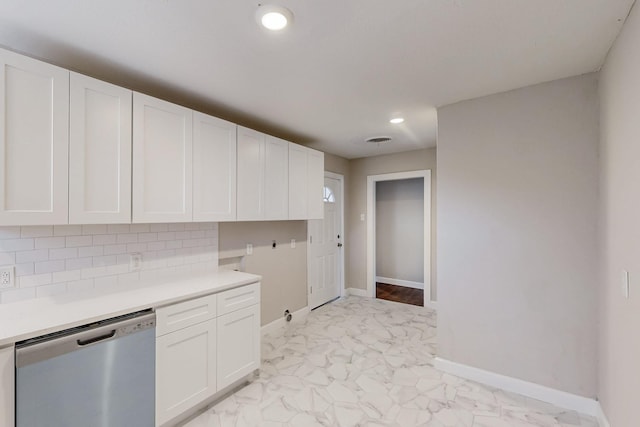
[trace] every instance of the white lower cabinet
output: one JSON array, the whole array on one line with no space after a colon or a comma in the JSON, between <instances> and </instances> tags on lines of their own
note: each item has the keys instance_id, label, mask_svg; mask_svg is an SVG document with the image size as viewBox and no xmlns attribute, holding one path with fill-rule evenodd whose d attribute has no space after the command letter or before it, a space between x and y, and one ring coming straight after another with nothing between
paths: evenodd
<instances>
[{"instance_id":1,"label":"white lower cabinet","mask_svg":"<svg viewBox=\"0 0 640 427\"><path fill-rule=\"evenodd\" d=\"M14 347L12 346L6 348L0 349L0 426L15 426L15 407L14 396L15 378Z\"/></svg>"},{"instance_id":2,"label":"white lower cabinet","mask_svg":"<svg viewBox=\"0 0 640 427\"><path fill-rule=\"evenodd\" d=\"M156 363L156 425L160 426L215 394L216 390L216 319L212 319L157 338L156 345L157 352Z\"/></svg>"},{"instance_id":3,"label":"white lower cabinet","mask_svg":"<svg viewBox=\"0 0 640 427\"><path fill-rule=\"evenodd\" d=\"M163 307L157 309L156 348L156 426L170 426L184 414L206 401L213 400L216 393L260 368L260 283L253 283L217 293Z\"/></svg>"},{"instance_id":4,"label":"white lower cabinet","mask_svg":"<svg viewBox=\"0 0 640 427\"><path fill-rule=\"evenodd\" d=\"M217 373L219 390L231 384L254 371L260 367L260 308L258 304L218 317L218 362Z\"/></svg>"}]
</instances>

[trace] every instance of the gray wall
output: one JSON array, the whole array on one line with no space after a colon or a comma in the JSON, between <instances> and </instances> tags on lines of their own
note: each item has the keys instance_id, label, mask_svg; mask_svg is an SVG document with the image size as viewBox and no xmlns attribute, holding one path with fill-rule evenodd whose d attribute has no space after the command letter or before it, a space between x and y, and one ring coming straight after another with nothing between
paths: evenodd
<instances>
[{"instance_id":1,"label":"gray wall","mask_svg":"<svg viewBox=\"0 0 640 427\"><path fill-rule=\"evenodd\" d=\"M244 256L245 271L256 274L262 275L261 290L261 324L265 325L282 317L286 308L293 312L307 306L307 249L306 245L307 229L307 221L274 221L272 222L245 222L219 223L219 258L223 264L225 258ZM253 244L253 255L246 255L246 243ZM290 239L296 239L296 248L291 248ZM271 248L273 239L277 242L276 249Z\"/></svg>"},{"instance_id":2,"label":"gray wall","mask_svg":"<svg viewBox=\"0 0 640 427\"><path fill-rule=\"evenodd\" d=\"M388 278L423 283L424 275L424 180L420 178L377 182L376 187L376 275Z\"/></svg>"},{"instance_id":3,"label":"gray wall","mask_svg":"<svg viewBox=\"0 0 640 427\"><path fill-rule=\"evenodd\" d=\"M640 8L636 5L628 19L603 68L600 87L601 101L601 277L599 297L600 317L599 340L599 399L612 426L620 427L637 426L639 418L637 405L640 394L640 194L640 170L638 164L640 150ZM621 281L622 270L629 271L631 290L629 299L622 298Z\"/></svg>"},{"instance_id":4,"label":"gray wall","mask_svg":"<svg viewBox=\"0 0 640 427\"><path fill-rule=\"evenodd\" d=\"M436 232L435 228L436 220L436 148L432 148L387 155L349 160L349 182L346 193L346 222L348 242L345 243L346 253L345 261L347 265L346 274L346 288L366 289L366 266L367 242L366 221L360 221L360 213L367 213L367 176L379 174L420 170L431 170L432 215L431 270L432 299L436 299L436 267L435 246Z\"/></svg>"},{"instance_id":5,"label":"gray wall","mask_svg":"<svg viewBox=\"0 0 640 427\"><path fill-rule=\"evenodd\" d=\"M597 76L592 74L553 82L455 104L439 109L438 174L438 221L439 357L588 397L596 397L596 252L598 112Z\"/></svg>"}]
</instances>

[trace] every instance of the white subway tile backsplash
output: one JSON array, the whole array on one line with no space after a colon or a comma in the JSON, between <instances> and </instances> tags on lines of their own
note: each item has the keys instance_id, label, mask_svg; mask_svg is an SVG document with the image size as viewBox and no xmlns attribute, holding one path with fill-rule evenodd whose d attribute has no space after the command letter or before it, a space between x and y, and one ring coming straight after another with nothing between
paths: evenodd
<instances>
[{"instance_id":1,"label":"white subway tile backsplash","mask_svg":"<svg viewBox=\"0 0 640 427\"><path fill-rule=\"evenodd\" d=\"M90 225L83 225L82 228L82 234L85 235L95 235L106 234L107 232L107 225L97 225L94 224Z\"/></svg>"},{"instance_id":2,"label":"white subway tile backsplash","mask_svg":"<svg viewBox=\"0 0 640 427\"><path fill-rule=\"evenodd\" d=\"M49 260L49 249L38 249L40 250L22 251L16 253L16 263L24 263L40 261Z\"/></svg>"},{"instance_id":3,"label":"white subway tile backsplash","mask_svg":"<svg viewBox=\"0 0 640 427\"><path fill-rule=\"evenodd\" d=\"M35 271L35 266L33 262L28 263L16 264L15 265L15 276L18 277L30 275L33 275Z\"/></svg>"},{"instance_id":4,"label":"white subway tile backsplash","mask_svg":"<svg viewBox=\"0 0 640 427\"><path fill-rule=\"evenodd\" d=\"M44 274L37 274L28 276L24 276L17 279L18 286L21 288L38 286L47 285L52 283L52 273L46 273Z\"/></svg>"},{"instance_id":5,"label":"white subway tile backsplash","mask_svg":"<svg viewBox=\"0 0 640 427\"><path fill-rule=\"evenodd\" d=\"M169 227L169 225L167 224L150 224L149 232L164 232L168 231Z\"/></svg>"},{"instance_id":6,"label":"white subway tile backsplash","mask_svg":"<svg viewBox=\"0 0 640 427\"><path fill-rule=\"evenodd\" d=\"M40 274L58 272L65 270L65 260L54 260L56 261L51 261L35 262L35 274Z\"/></svg>"},{"instance_id":7,"label":"white subway tile backsplash","mask_svg":"<svg viewBox=\"0 0 640 427\"><path fill-rule=\"evenodd\" d=\"M6 239L0 240L0 252L12 252L30 250L34 249L34 238L26 238L24 239Z\"/></svg>"},{"instance_id":8,"label":"white subway tile backsplash","mask_svg":"<svg viewBox=\"0 0 640 427\"><path fill-rule=\"evenodd\" d=\"M158 233L158 240L161 241L172 241L176 239L176 233L174 232L162 232Z\"/></svg>"},{"instance_id":9,"label":"white subway tile backsplash","mask_svg":"<svg viewBox=\"0 0 640 427\"><path fill-rule=\"evenodd\" d=\"M166 249L175 249L182 248L183 246L183 241L179 240L169 240L165 242L166 246Z\"/></svg>"},{"instance_id":10,"label":"white subway tile backsplash","mask_svg":"<svg viewBox=\"0 0 640 427\"><path fill-rule=\"evenodd\" d=\"M82 225L55 225L54 228L54 236L65 236L82 235Z\"/></svg>"},{"instance_id":11,"label":"white subway tile backsplash","mask_svg":"<svg viewBox=\"0 0 640 427\"><path fill-rule=\"evenodd\" d=\"M111 224L107 226L107 232L110 234L130 233L130 225L128 224Z\"/></svg>"},{"instance_id":12,"label":"white subway tile backsplash","mask_svg":"<svg viewBox=\"0 0 640 427\"><path fill-rule=\"evenodd\" d=\"M183 223L174 223L176 224L171 223L173 224L168 224L168 230L171 231L184 231L185 229L185 224Z\"/></svg>"},{"instance_id":13,"label":"white subway tile backsplash","mask_svg":"<svg viewBox=\"0 0 640 427\"><path fill-rule=\"evenodd\" d=\"M92 279L88 279L84 280L80 280L72 281L67 283L67 290L70 291L83 291L91 289L95 288L94 287L94 280Z\"/></svg>"},{"instance_id":14,"label":"white subway tile backsplash","mask_svg":"<svg viewBox=\"0 0 640 427\"><path fill-rule=\"evenodd\" d=\"M81 279L81 270L64 270L66 271L57 272L53 273L52 278L53 283L63 282L69 282L79 280Z\"/></svg>"},{"instance_id":15,"label":"white subway tile backsplash","mask_svg":"<svg viewBox=\"0 0 640 427\"><path fill-rule=\"evenodd\" d=\"M132 244L127 244L126 248L128 253L139 252L143 252L147 250L148 246L146 243L130 243Z\"/></svg>"},{"instance_id":16,"label":"white subway tile backsplash","mask_svg":"<svg viewBox=\"0 0 640 427\"><path fill-rule=\"evenodd\" d=\"M35 238L35 249L52 248L64 248L66 244L65 237L47 237L43 238Z\"/></svg>"},{"instance_id":17,"label":"white subway tile backsplash","mask_svg":"<svg viewBox=\"0 0 640 427\"><path fill-rule=\"evenodd\" d=\"M103 276L105 276L107 272L106 267L102 266L100 267L94 267L83 269L82 268L81 275L82 279L86 279L98 277Z\"/></svg>"},{"instance_id":18,"label":"white subway tile backsplash","mask_svg":"<svg viewBox=\"0 0 640 427\"><path fill-rule=\"evenodd\" d=\"M150 251L155 251L162 250L166 248L166 242L162 241L158 241L160 242L149 242L147 245L147 250Z\"/></svg>"},{"instance_id":19,"label":"white subway tile backsplash","mask_svg":"<svg viewBox=\"0 0 640 427\"><path fill-rule=\"evenodd\" d=\"M0 239L10 239L19 238L20 236L21 231L21 227L15 226L0 226Z\"/></svg>"},{"instance_id":20,"label":"white subway tile backsplash","mask_svg":"<svg viewBox=\"0 0 640 427\"><path fill-rule=\"evenodd\" d=\"M139 233L138 236L138 241L141 242L150 242L157 241L158 239L158 235L159 234L150 232L148 233Z\"/></svg>"},{"instance_id":21,"label":"white subway tile backsplash","mask_svg":"<svg viewBox=\"0 0 640 427\"><path fill-rule=\"evenodd\" d=\"M7 303L39 297L51 296L59 293L132 284L143 278L159 279L174 275L193 274L217 269L218 251L218 225L214 223L189 223L185 224L156 224L80 225L7 227L0 227L0 265L15 265L17 288L0 289L0 303ZM131 272L129 255L138 251L143 257L141 271Z\"/></svg>"},{"instance_id":22,"label":"white subway tile backsplash","mask_svg":"<svg viewBox=\"0 0 640 427\"><path fill-rule=\"evenodd\" d=\"M117 243L120 244L131 243L135 243L138 241L138 237L136 233L132 233L128 234L118 234L117 237Z\"/></svg>"},{"instance_id":23,"label":"white subway tile backsplash","mask_svg":"<svg viewBox=\"0 0 640 427\"><path fill-rule=\"evenodd\" d=\"M16 255L14 252L0 252L0 265L8 265L13 264L15 263Z\"/></svg>"},{"instance_id":24,"label":"white subway tile backsplash","mask_svg":"<svg viewBox=\"0 0 640 427\"><path fill-rule=\"evenodd\" d=\"M67 259L78 258L78 248L62 248L60 249L49 249L49 259L52 260Z\"/></svg>"},{"instance_id":25,"label":"white subway tile backsplash","mask_svg":"<svg viewBox=\"0 0 640 427\"><path fill-rule=\"evenodd\" d=\"M104 254L104 247L102 246L91 246L87 247L82 247L78 249L78 257L101 256Z\"/></svg>"},{"instance_id":26,"label":"white subway tile backsplash","mask_svg":"<svg viewBox=\"0 0 640 427\"><path fill-rule=\"evenodd\" d=\"M133 233L144 233L149 232L150 228L150 224L132 224L130 227L130 232Z\"/></svg>"},{"instance_id":27,"label":"white subway tile backsplash","mask_svg":"<svg viewBox=\"0 0 640 427\"><path fill-rule=\"evenodd\" d=\"M91 267L93 265L93 261L92 257L86 257L84 258L74 258L66 260L66 270L78 270Z\"/></svg>"},{"instance_id":28,"label":"white subway tile backsplash","mask_svg":"<svg viewBox=\"0 0 640 427\"><path fill-rule=\"evenodd\" d=\"M126 252L127 248L128 247L124 244L121 244L117 245L109 245L104 247L104 255L121 254Z\"/></svg>"},{"instance_id":29,"label":"white subway tile backsplash","mask_svg":"<svg viewBox=\"0 0 640 427\"><path fill-rule=\"evenodd\" d=\"M48 237L53 236L53 226L30 226L21 228L20 237L24 238L43 237Z\"/></svg>"},{"instance_id":30,"label":"white subway tile backsplash","mask_svg":"<svg viewBox=\"0 0 640 427\"><path fill-rule=\"evenodd\" d=\"M66 247L76 247L91 246L93 243L93 238L90 234L86 236L68 236L66 239Z\"/></svg>"},{"instance_id":31,"label":"white subway tile backsplash","mask_svg":"<svg viewBox=\"0 0 640 427\"><path fill-rule=\"evenodd\" d=\"M115 255L110 255L108 256L102 256L94 257L93 260L93 266L95 267L110 266L118 264L117 260L117 256Z\"/></svg>"},{"instance_id":32,"label":"white subway tile backsplash","mask_svg":"<svg viewBox=\"0 0 640 427\"><path fill-rule=\"evenodd\" d=\"M36 297L43 297L50 296L63 293L67 291L67 287L66 283L60 283L56 284L48 285L44 286L40 286L36 288Z\"/></svg>"},{"instance_id":33,"label":"white subway tile backsplash","mask_svg":"<svg viewBox=\"0 0 640 427\"><path fill-rule=\"evenodd\" d=\"M107 245L116 244L117 240L117 235L113 234L103 234L99 235L94 235L93 238L93 244L96 245Z\"/></svg>"}]
</instances>

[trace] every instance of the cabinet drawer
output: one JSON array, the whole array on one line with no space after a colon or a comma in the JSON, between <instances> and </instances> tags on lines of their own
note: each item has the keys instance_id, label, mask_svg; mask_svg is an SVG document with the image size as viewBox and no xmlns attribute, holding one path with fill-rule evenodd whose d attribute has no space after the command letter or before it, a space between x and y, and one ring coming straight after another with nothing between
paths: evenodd
<instances>
[{"instance_id":1,"label":"cabinet drawer","mask_svg":"<svg viewBox=\"0 0 640 427\"><path fill-rule=\"evenodd\" d=\"M216 317L216 303L217 295L215 294L203 297L160 308L156 310L157 325L156 330L156 336L161 336Z\"/></svg>"},{"instance_id":2,"label":"cabinet drawer","mask_svg":"<svg viewBox=\"0 0 640 427\"><path fill-rule=\"evenodd\" d=\"M260 303L260 287L258 282L253 284L247 285L237 288L222 292L218 294L217 311L218 316L226 314L256 304Z\"/></svg>"}]
</instances>

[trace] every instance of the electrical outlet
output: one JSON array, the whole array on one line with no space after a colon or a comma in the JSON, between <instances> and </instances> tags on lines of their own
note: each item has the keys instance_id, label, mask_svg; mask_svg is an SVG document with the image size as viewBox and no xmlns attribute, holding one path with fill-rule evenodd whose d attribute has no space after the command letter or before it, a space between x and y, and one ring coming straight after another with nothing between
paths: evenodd
<instances>
[{"instance_id":1,"label":"electrical outlet","mask_svg":"<svg viewBox=\"0 0 640 427\"><path fill-rule=\"evenodd\" d=\"M9 288L14 286L14 279L15 275L14 270L14 266L6 266L4 267L0 267L0 288Z\"/></svg>"},{"instance_id":2,"label":"electrical outlet","mask_svg":"<svg viewBox=\"0 0 640 427\"><path fill-rule=\"evenodd\" d=\"M290 244L292 249L295 249L296 247L296 239L291 239L291 244Z\"/></svg>"},{"instance_id":3,"label":"electrical outlet","mask_svg":"<svg viewBox=\"0 0 640 427\"><path fill-rule=\"evenodd\" d=\"M142 267L143 257L141 253L131 253L130 256L130 270L133 271L137 271L141 270Z\"/></svg>"},{"instance_id":4,"label":"electrical outlet","mask_svg":"<svg viewBox=\"0 0 640 427\"><path fill-rule=\"evenodd\" d=\"M253 245L250 243L248 243L246 247L246 251L247 255L252 255L253 253Z\"/></svg>"}]
</instances>

